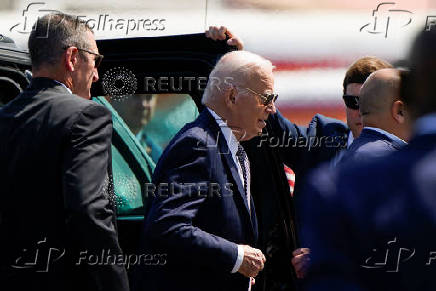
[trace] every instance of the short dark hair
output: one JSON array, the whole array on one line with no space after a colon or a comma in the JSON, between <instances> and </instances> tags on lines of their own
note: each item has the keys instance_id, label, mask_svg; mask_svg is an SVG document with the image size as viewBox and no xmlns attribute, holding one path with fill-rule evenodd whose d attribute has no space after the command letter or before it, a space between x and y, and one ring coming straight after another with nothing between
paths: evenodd
<instances>
[{"instance_id":1,"label":"short dark hair","mask_svg":"<svg viewBox=\"0 0 436 291\"><path fill-rule=\"evenodd\" d=\"M92 30L87 24L87 23L75 16L61 13L52 13L39 18L34 25L28 41L28 46L33 68L37 68L44 64L53 65L58 62L66 47L71 46L75 46L84 49L90 49L86 39L85 33Z\"/></svg>"},{"instance_id":2,"label":"short dark hair","mask_svg":"<svg viewBox=\"0 0 436 291\"><path fill-rule=\"evenodd\" d=\"M409 107L413 118L418 118L426 114L432 113L436 112L436 30L435 28L430 30L424 30L418 34L412 46L409 57L410 69L409 75L405 82L407 81L409 89L407 94L404 97L406 103Z\"/></svg>"},{"instance_id":3,"label":"short dark hair","mask_svg":"<svg viewBox=\"0 0 436 291\"><path fill-rule=\"evenodd\" d=\"M393 66L389 63L383 60L376 57L370 56L366 56L368 57L363 57L355 61L348 69L345 76L343 83L343 91L345 95L348 84L352 83L363 84L370 74L378 70L386 68L392 68Z\"/></svg>"}]
</instances>

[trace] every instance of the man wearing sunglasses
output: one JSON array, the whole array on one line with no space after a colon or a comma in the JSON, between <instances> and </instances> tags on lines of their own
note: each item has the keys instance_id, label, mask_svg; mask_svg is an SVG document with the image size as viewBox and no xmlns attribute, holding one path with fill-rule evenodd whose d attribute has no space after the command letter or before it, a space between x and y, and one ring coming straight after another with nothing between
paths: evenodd
<instances>
[{"instance_id":1,"label":"man wearing sunglasses","mask_svg":"<svg viewBox=\"0 0 436 291\"><path fill-rule=\"evenodd\" d=\"M195 121L184 126L171 141L159 160L153 175L153 183L156 188L155 195L150 197L149 208L143 230L144 253L168 253L168 263L164 266L144 268L135 275L134 283L139 290L233 290L247 291L251 289L254 279L264 267L265 256L257 247L258 230L254 200L252 196L250 160L240 142L249 140L262 133L269 115L275 112L273 88L274 81L271 62L255 54L243 51L235 51L224 54L210 74L210 79L221 80L217 83L209 82L202 99L205 108Z\"/></svg>"},{"instance_id":2,"label":"man wearing sunglasses","mask_svg":"<svg viewBox=\"0 0 436 291\"><path fill-rule=\"evenodd\" d=\"M313 273L312 281L305 290L402 290L436 290L434 262L435 255L436 235L432 230L436 229L435 203L436 159L435 153L436 143L436 54L436 30L421 29L414 42L408 60L410 71L409 75L401 76L401 94L408 109L413 127L413 135L407 147L392 154L362 162L354 162L341 165L333 170L324 168L318 169L308 181L304 194L306 202L303 206L304 220L302 229L303 239L309 240L313 245L313 268L318 271ZM361 107L364 124L377 112L362 102ZM401 103L391 99L387 104L398 117L408 116L396 109ZM365 87L370 84L365 83L362 92L365 100Z\"/></svg>"},{"instance_id":3,"label":"man wearing sunglasses","mask_svg":"<svg viewBox=\"0 0 436 291\"><path fill-rule=\"evenodd\" d=\"M359 109L362 117L363 129L358 138L354 140L352 144L346 152L343 161L346 162L350 161L354 162L367 160L370 157L378 157L400 149L405 146L410 136L411 128L410 115L404 101L404 96L400 94L401 82L401 76L407 74L407 72L394 69L381 69L371 74L363 85L360 92Z\"/></svg>"},{"instance_id":4,"label":"man wearing sunglasses","mask_svg":"<svg viewBox=\"0 0 436 291\"><path fill-rule=\"evenodd\" d=\"M364 57L355 61L349 68L346 73L343 84L344 93L343 98L346 108L347 124L350 130L349 141L347 144L348 147L351 143L353 138L358 138L363 127L361 117L359 110L359 99L360 91L363 85L363 84L370 74L377 70L393 67L385 61L375 57Z\"/></svg>"},{"instance_id":5,"label":"man wearing sunglasses","mask_svg":"<svg viewBox=\"0 0 436 291\"><path fill-rule=\"evenodd\" d=\"M33 78L29 87L14 99L0 109L0 183L2 187L0 209L0 284L4 290L105 290L129 290L126 272L123 264L114 263L115 256L122 256L116 227L111 159L112 118L110 112L104 107L89 100L91 84L98 80L97 67L101 60L92 30L76 17L59 13L46 15L38 19L30 35L28 44L32 65ZM31 255L36 256L36 262L28 264ZM96 257L100 263L95 264Z\"/></svg>"},{"instance_id":6,"label":"man wearing sunglasses","mask_svg":"<svg viewBox=\"0 0 436 291\"><path fill-rule=\"evenodd\" d=\"M355 61L347 70L343 83L343 87L344 93L343 98L346 109L347 127L348 125L349 130L346 137L346 145L345 149L349 148L353 142L353 140L359 136L363 128L362 119L359 109L359 101L360 91L365 81L369 76L372 73L378 70L386 68L392 68L392 65L385 61L376 57L369 56L367 57L363 57ZM335 166L344 159L345 151L341 151L336 154L332 161L331 165Z\"/></svg>"}]
</instances>

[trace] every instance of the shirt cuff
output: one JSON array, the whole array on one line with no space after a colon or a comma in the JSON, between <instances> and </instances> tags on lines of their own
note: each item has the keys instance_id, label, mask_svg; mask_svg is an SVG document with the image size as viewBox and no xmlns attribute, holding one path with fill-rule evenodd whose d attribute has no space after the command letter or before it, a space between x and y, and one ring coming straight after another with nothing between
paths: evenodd
<instances>
[{"instance_id":1,"label":"shirt cuff","mask_svg":"<svg viewBox=\"0 0 436 291\"><path fill-rule=\"evenodd\" d=\"M231 272L232 273L236 273L239 269L242 264L244 256L244 250L242 246L240 245L238 245L238 255L234 266Z\"/></svg>"}]
</instances>

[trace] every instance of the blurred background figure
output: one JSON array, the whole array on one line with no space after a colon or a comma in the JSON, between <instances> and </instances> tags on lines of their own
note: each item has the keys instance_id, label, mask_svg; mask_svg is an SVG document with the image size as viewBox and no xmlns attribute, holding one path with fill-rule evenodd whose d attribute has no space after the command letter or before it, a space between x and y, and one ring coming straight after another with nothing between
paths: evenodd
<instances>
[{"instance_id":1,"label":"blurred background figure","mask_svg":"<svg viewBox=\"0 0 436 291\"><path fill-rule=\"evenodd\" d=\"M120 98L110 98L111 104L124 121L146 151L151 157L156 164L163 150L174 136L185 124L193 121L199 115L198 110L193 100L189 95L181 94L137 94Z\"/></svg>"},{"instance_id":2,"label":"blurred background figure","mask_svg":"<svg viewBox=\"0 0 436 291\"><path fill-rule=\"evenodd\" d=\"M311 248L312 260L312 272L306 290L436 290L436 282L434 276L435 265L434 248L436 241L436 235L428 230L436 229L436 202L434 195L436 176L436 81L436 29L420 32L413 45L410 56L410 76L401 79L404 103L408 106L413 126L413 134L408 146L387 156L357 163L345 163L332 172L323 167L312 173L316 179L309 179L304 192L302 242Z\"/></svg>"},{"instance_id":3,"label":"blurred background figure","mask_svg":"<svg viewBox=\"0 0 436 291\"><path fill-rule=\"evenodd\" d=\"M116 98L109 98L112 106L122 118L126 124L144 148L146 152L156 164L162 152L162 148L156 144L153 140L149 138L143 128L152 118L154 113L157 99L156 95L148 94L135 94L118 99Z\"/></svg>"},{"instance_id":4,"label":"blurred background figure","mask_svg":"<svg viewBox=\"0 0 436 291\"><path fill-rule=\"evenodd\" d=\"M157 143L160 148L164 149L177 132L187 123L194 121L199 114L198 110L194 102L190 96L186 94L157 94L152 96L156 99L154 114L150 121L145 126L142 131L150 138Z\"/></svg>"}]
</instances>

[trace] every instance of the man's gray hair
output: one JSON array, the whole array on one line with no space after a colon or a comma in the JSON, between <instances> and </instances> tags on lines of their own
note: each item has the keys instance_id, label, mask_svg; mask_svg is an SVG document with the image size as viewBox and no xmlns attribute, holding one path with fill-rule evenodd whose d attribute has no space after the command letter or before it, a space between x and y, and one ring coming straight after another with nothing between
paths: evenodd
<instances>
[{"instance_id":1,"label":"man's gray hair","mask_svg":"<svg viewBox=\"0 0 436 291\"><path fill-rule=\"evenodd\" d=\"M33 68L38 68L43 65L54 65L59 62L60 58L67 47L74 46L83 49L90 49L86 36L86 31L93 31L84 21L75 16L61 13L52 13L39 18L34 25L28 41L28 46Z\"/></svg>"},{"instance_id":2,"label":"man's gray hair","mask_svg":"<svg viewBox=\"0 0 436 291\"><path fill-rule=\"evenodd\" d=\"M246 51L234 51L223 55L210 74L208 83L205 90L202 100L202 104L210 104L216 101L216 100L220 95L220 91L231 85L236 85L245 86L245 84L256 79L261 80L262 76L259 75L263 68L267 68L272 70L273 66L270 61L256 54Z\"/></svg>"}]
</instances>

